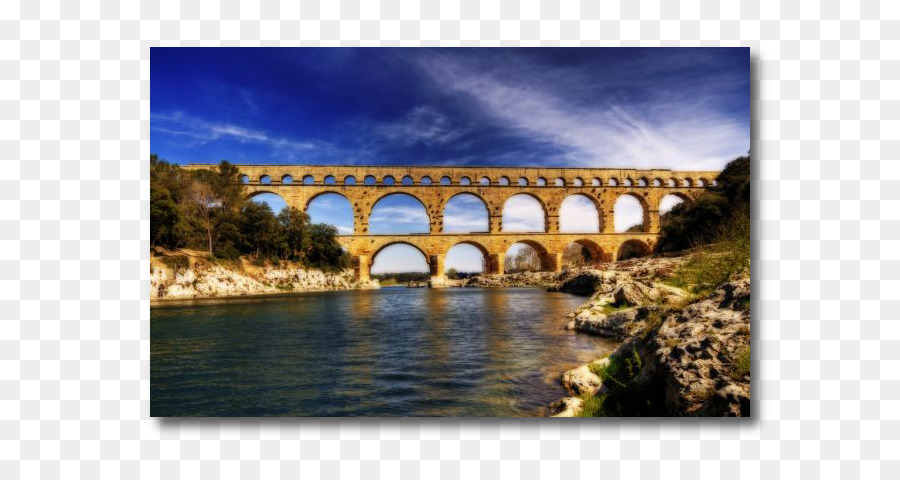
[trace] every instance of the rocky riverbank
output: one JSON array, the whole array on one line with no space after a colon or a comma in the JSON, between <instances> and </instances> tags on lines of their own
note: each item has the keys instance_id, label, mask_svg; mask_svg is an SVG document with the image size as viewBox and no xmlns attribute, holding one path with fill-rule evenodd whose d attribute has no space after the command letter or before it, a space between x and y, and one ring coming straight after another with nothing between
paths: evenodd
<instances>
[{"instance_id":1,"label":"rocky riverbank","mask_svg":"<svg viewBox=\"0 0 900 480\"><path fill-rule=\"evenodd\" d=\"M379 288L378 281L358 282L352 269L332 273L308 269L291 262L281 262L277 265L256 265L244 259L237 260L233 262L211 261L198 252L183 251L174 253L170 252L151 258L151 277L150 296L152 300L202 298L318 291L364 289Z\"/></svg>"},{"instance_id":2,"label":"rocky riverbank","mask_svg":"<svg viewBox=\"0 0 900 480\"><path fill-rule=\"evenodd\" d=\"M608 356L565 372L560 379L569 396L550 405L553 416L601 415L622 416L748 416L750 412L750 279L744 278L726 283L708 294L697 296L662 282L684 262L685 258L651 258L613 264L604 269L584 269L563 279L556 288L582 294L593 289L590 299L570 314L568 328L583 333L618 338L623 344Z\"/></svg>"}]
</instances>

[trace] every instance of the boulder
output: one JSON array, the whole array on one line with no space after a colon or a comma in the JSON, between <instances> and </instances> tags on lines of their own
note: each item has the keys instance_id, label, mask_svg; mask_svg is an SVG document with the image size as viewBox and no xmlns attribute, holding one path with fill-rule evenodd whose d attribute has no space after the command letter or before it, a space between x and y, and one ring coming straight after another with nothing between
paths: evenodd
<instances>
[{"instance_id":1,"label":"boulder","mask_svg":"<svg viewBox=\"0 0 900 480\"><path fill-rule=\"evenodd\" d=\"M565 397L550 404L551 416L556 417L576 417L583 409L584 403L582 399L577 397Z\"/></svg>"}]
</instances>

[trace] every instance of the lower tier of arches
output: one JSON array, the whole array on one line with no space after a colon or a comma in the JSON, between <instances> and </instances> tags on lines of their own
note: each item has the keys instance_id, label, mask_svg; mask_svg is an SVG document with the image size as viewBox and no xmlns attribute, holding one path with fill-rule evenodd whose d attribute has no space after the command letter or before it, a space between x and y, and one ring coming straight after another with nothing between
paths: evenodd
<instances>
[{"instance_id":1,"label":"lower tier of arches","mask_svg":"<svg viewBox=\"0 0 900 480\"><path fill-rule=\"evenodd\" d=\"M444 260L450 249L459 244L472 245L480 251L484 259L484 273L501 274L505 272L505 256L514 244L523 244L535 250L540 260L542 271L561 271L564 266L563 254L569 244L578 244L585 249L595 263L608 262L649 254L654 249L658 234L634 232L630 233L583 234L495 233L397 235L339 235L338 240L353 258L360 280L368 280L375 257L388 246L399 244L409 245L417 249L426 258L432 277L442 277L444 273Z\"/></svg>"}]
</instances>

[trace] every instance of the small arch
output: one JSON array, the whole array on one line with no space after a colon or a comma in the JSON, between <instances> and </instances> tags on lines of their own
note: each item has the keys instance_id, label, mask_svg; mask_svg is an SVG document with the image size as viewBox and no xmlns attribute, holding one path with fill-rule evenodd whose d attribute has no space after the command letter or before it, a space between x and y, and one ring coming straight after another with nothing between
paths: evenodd
<instances>
[{"instance_id":1,"label":"small arch","mask_svg":"<svg viewBox=\"0 0 900 480\"><path fill-rule=\"evenodd\" d=\"M250 180L249 176L245 174L241 175L240 176L240 183L245 184L249 184Z\"/></svg>"},{"instance_id":2,"label":"small arch","mask_svg":"<svg viewBox=\"0 0 900 480\"><path fill-rule=\"evenodd\" d=\"M375 185L376 183L376 178L372 175L366 175L364 179L364 184L367 185Z\"/></svg>"},{"instance_id":3,"label":"small arch","mask_svg":"<svg viewBox=\"0 0 900 480\"><path fill-rule=\"evenodd\" d=\"M676 180L671 178L670 178L667 183L668 187L676 187Z\"/></svg>"},{"instance_id":4,"label":"small arch","mask_svg":"<svg viewBox=\"0 0 900 480\"><path fill-rule=\"evenodd\" d=\"M654 187L658 187L662 186L663 181L659 178L655 178L654 180L653 178L652 185Z\"/></svg>"},{"instance_id":5,"label":"small arch","mask_svg":"<svg viewBox=\"0 0 900 480\"><path fill-rule=\"evenodd\" d=\"M584 184L583 179L579 178L581 177L576 177L573 182L573 185L579 187L583 186Z\"/></svg>"},{"instance_id":6,"label":"small arch","mask_svg":"<svg viewBox=\"0 0 900 480\"><path fill-rule=\"evenodd\" d=\"M395 181L394 177L390 175L386 175L382 180L382 184L385 185L394 185Z\"/></svg>"},{"instance_id":7,"label":"small arch","mask_svg":"<svg viewBox=\"0 0 900 480\"><path fill-rule=\"evenodd\" d=\"M462 176L459 183L461 185L465 185L467 186L471 184L471 180L469 177L465 176Z\"/></svg>"},{"instance_id":8,"label":"small arch","mask_svg":"<svg viewBox=\"0 0 900 480\"><path fill-rule=\"evenodd\" d=\"M269 185L267 184L271 184L271 177L268 175L261 175L259 178L259 183Z\"/></svg>"},{"instance_id":9,"label":"small arch","mask_svg":"<svg viewBox=\"0 0 900 480\"><path fill-rule=\"evenodd\" d=\"M640 187L647 187L648 185L647 179L644 177L642 177L637 180L637 186Z\"/></svg>"},{"instance_id":10,"label":"small arch","mask_svg":"<svg viewBox=\"0 0 900 480\"><path fill-rule=\"evenodd\" d=\"M542 177L539 177L537 180L536 185L539 186L545 186L547 185L547 181L546 178Z\"/></svg>"},{"instance_id":11,"label":"small arch","mask_svg":"<svg viewBox=\"0 0 900 480\"><path fill-rule=\"evenodd\" d=\"M356 185L356 180L355 176L351 175L349 175L344 178L343 184L346 185Z\"/></svg>"},{"instance_id":12,"label":"small arch","mask_svg":"<svg viewBox=\"0 0 900 480\"><path fill-rule=\"evenodd\" d=\"M414 181L412 177L408 175L404 175L401 180L401 184L406 186L410 186L414 184Z\"/></svg>"},{"instance_id":13,"label":"small arch","mask_svg":"<svg viewBox=\"0 0 900 480\"><path fill-rule=\"evenodd\" d=\"M440 180L440 185L450 185L453 183L452 182L451 178L447 176L443 176Z\"/></svg>"},{"instance_id":14,"label":"small arch","mask_svg":"<svg viewBox=\"0 0 900 480\"><path fill-rule=\"evenodd\" d=\"M555 186L565 186L566 184L565 179L561 177L557 177L554 182Z\"/></svg>"},{"instance_id":15,"label":"small arch","mask_svg":"<svg viewBox=\"0 0 900 480\"><path fill-rule=\"evenodd\" d=\"M608 183L609 186L618 186L618 182L616 178L609 178Z\"/></svg>"},{"instance_id":16,"label":"small arch","mask_svg":"<svg viewBox=\"0 0 900 480\"><path fill-rule=\"evenodd\" d=\"M335 177L332 175L328 175L324 177L323 183L326 185L333 185L337 182L335 182Z\"/></svg>"},{"instance_id":17,"label":"small arch","mask_svg":"<svg viewBox=\"0 0 900 480\"><path fill-rule=\"evenodd\" d=\"M650 248L645 242L635 239L631 239L623 243L618 249L616 259L620 261L623 260L627 260L633 258L638 258L648 256L650 253Z\"/></svg>"},{"instance_id":18,"label":"small arch","mask_svg":"<svg viewBox=\"0 0 900 480\"><path fill-rule=\"evenodd\" d=\"M682 181L682 186L687 187L691 187L692 185L692 180L689 178L684 178Z\"/></svg>"},{"instance_id":19,"label":"small arch","mask_svg":"<svg viewBox=\"0 0 900 480\"><path fill-rule=\"evenodd\" d=\"M510 184L509 178L508 178L505 176L501 176L499 180L498 179L498 184L501 185L506 186Z\"/></svg>"},{"instance_id":20,"label":"small arch","mask_svg":"<svg viewBox=\"0 0 900 480\"><path fill-rule=\"evenodd\" d=\"M490 185L491 181L490 180L487 176L482 176L479 181L480 185Z\"/></svg>"},{"instance_id":21,"label":"small arch","mask_svg":"<svg viewBox=\"0 0 900 480\"><path fill-rule=\"evenodd\" d=\"M423 176L420 181L420 184L423 185L432 185L433 182L432 181L431 177L427 176Z\"/></svg>"},{"instance_id":22,"label":"small arch","mask_svg":"<svg viewBox=\"0 0 900 480\"><path fill-rule=\"evenodd\" d=\"M291 175L287 174L281 177L281 183L287 185L289 185L293 183L293 178Z\"/></svg>"},{"instance_id":23,"label":"small arch","mask_svg":"<svg viewBox=\"0 0 900 480\"><path fill-rule=\"evenodd\" d=\"M623 186L629 187L633 186L633 182L632 182L631 178L625 178L623 181Z\"/></svg>"},{"instance_id":24,"label":"small arch","mask_svg":"<svg viewBox=\"0 0 900 480\"><path fill-rule=\"evenodd\" d=\"M709 183L713 186L718 186L718 182L717 179L714 179Z\"/></svg>"},{"instance_id":25,"label":"small arch","mask_svg":"<svg viewBox=\"0 0 900 480\"><path fill-rule=\"evenodd\" d=\"M707 182L706 181L706 180L702 178L698 178L700 179L697 179L696 186L699 187L705 187Z\"/></svg>"},{"instance_id":26,"label":"small arch","mask_svg":"<svg viewBox=\"0 0 900 480\"><path fill-rule=\"evenodd\" d=\"M311 175L305 175L302 180L303 184L307 185L311 185L315 183L314 177Z\"/></svg>"},{"instance_id":27,"label":"small arch","mask_svg":"<svg viewBox=\"0 0 900 480\"><path fill-rule=\"evenodd\" d=\"M518 180L518 185L521 186L527 186L528 184L528 180L524 177L520 177Z\"/></svg>"},{"instance_id":28,"label":"small arch","mask_svg":"<svg viewBox=\"0 0 900 480\"><path fill-rule=\"evenodd\" d=\"M602 181L600 178L596 178L596 177L591 180L591 185L594 186L600 186L602 185Z\"/></svg>"}]
</instances>

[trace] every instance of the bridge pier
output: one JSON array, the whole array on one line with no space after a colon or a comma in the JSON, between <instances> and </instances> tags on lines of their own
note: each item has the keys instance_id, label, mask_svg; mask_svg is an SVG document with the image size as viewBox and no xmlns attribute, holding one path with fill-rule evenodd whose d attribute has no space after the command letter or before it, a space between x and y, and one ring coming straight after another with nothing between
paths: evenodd
<instances>
[{"instance_id":1,"label":"bridge pier","mask_svg":"<svg viewBox=\"0 0 900 480\"><path fill-rule=\"evenodd\" d=\"M562 270L563 262L563 254L561 253L548 252L548 253L541 255L541 261L542 265L546 270L554 272L558 272Z\"/></svg>"},{"instance_id":2,"label":"bridge pier","mask_svg":"<svg viewBox=\"0 0 900 480\"><path fill-rule=\"evenodd\" d=\"M354 262L356 268L357 278L361 281L370 281L370 264L371 258L367 255L357 255Z\"/></svg>"},{"instance_id":3,"label":"bridge pier","mask_svg":"<svg viewBox=\"0 0 900 480\"><path fill-rule=\"evenodd\" d=\"M504 274L504 269L505 253L495 253L493 254L489 254L488 256L486 268L486 274Z\"/></svg>"}]
</instances>

